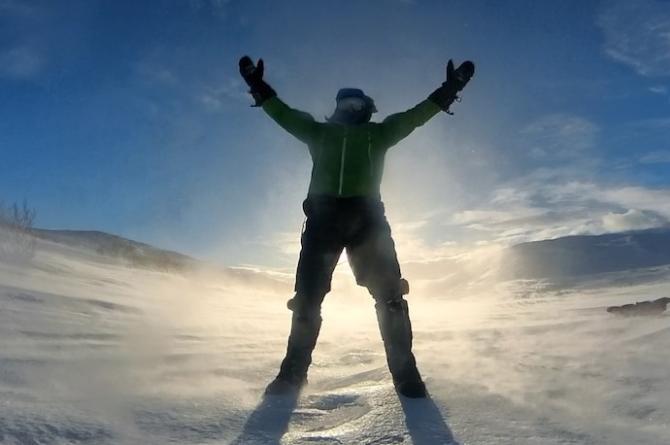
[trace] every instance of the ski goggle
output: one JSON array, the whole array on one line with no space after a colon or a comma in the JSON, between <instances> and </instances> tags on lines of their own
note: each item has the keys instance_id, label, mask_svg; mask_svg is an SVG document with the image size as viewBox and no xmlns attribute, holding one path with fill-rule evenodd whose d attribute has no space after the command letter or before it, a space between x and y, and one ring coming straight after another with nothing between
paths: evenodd
<instances>
[{"instance_id":1,"label":"ski goggle","mask_svg":"<svg viewBox=\"0 0 670 445\"><path fill-rule=\"evenodd\" d=\"M354 112L359 112L364 110L368 105L366 100L362 98L358 97L345 97L338 100L336 108L341 111Z\"/></svg>"}]
</instances>

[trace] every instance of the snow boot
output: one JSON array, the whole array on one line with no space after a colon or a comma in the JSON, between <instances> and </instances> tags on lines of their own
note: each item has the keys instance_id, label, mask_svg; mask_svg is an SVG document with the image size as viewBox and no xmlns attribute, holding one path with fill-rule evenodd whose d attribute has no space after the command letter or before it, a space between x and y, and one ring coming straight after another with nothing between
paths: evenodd
<instances>
[{"instance_id":1,"label":"snow boot","mask_svg":"<svg viewBox=\"0 0 670 445\"><path fill-rule=\"evenodd\" d=\"M266 387L265 392L266 395L282 395L295 394L299 393L302 388L307 382L306 378L302 380L292 380L283 376L279 375Z\"/></svg>"},{"instance_id":2,"label":"snow boot","mask_svg":"<svg viewBox=\"0 0 670 445\"><path fill-rule=\"evenodd\" d=\"M415 365L413 366L407 367L405 371L400 373L399 375L393 376L394 385L398 393L409 398L423 398L427 397L427 393L425 385Z\"/></svg>"},{"instance_id":3,"label":"snow boot","mask_svg":"<svg viewBox=\"0 0 670 445\"><path fill-rule=\"evenodd\" d=\"M412 332L407 302L404 298L400 297L384 301L377 300L375 307L379 326L386 352L388 366L393 378L396 389L401 395L412 398L423 398L427 396L426 389L416 365L415 358L411 350L412 346Z\"/></svg>"},{"instance_id":4,"label":"snow boot","mask_svg":"<svg viewBox=\"0 0 670 445\"><path fill-rule=\"evenodd\" d=\"M267 386L265 394L285 394L297 392L307 383L307 372L312 360L311 354L316 344L322 321L320 315L305 316L294 312L292 320L291 332L289 337L286 355L282 362L279 373L275 379Z\"/></svg>"}]
</instances>

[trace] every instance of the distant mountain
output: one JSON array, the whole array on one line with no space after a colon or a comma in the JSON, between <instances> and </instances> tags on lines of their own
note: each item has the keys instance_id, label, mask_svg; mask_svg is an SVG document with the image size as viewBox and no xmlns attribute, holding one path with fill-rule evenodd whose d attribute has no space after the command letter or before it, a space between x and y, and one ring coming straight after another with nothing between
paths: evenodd
<instances>
[{"instance_id":1,"label":"distant mountain","mask_svg":"<svg viewBox=\"0 0 670 445\"><path fill-rule=\"evenodd\" d=\"M162 249L143 243L100 231L63 230L33 229L32 233L39 238L73 247L82 248L92 251L104 256L126 260L135 266L164 270L182 270L195 266L198 260L180 253Z\"/></svg>"},{"instance_id":2,"label":"distant mountain","mask_svg":"<svg viewBox=\"0 0 670 445\"><path fill-rule=\"evenodd\" d=\"M223 279L230 285L247 285L251 283L260 290L275 290L280 289L290 293L291 282L280 274L242 267L225 267L204 261L176 252L158 248L144 243L99 231L31 229L31 233L37 238L71 248L80 249L97 254L101 256L126 263L134 267L170 272L189 273L201 273L212 274Z\"/></svg>"},{"instance_id":3,"label":"distant mountain","mask_svg":"<svg viewBox=\"0 0 670 445\"><path fill-rule=\"evenodd\" d=\"M508 278L536 279L541 278L558 279L670 265L670 227L637 231L599 235L570 236L554 239L519 244L509 248L505 257L504 275Z\"/></svg>"}]
</instances>

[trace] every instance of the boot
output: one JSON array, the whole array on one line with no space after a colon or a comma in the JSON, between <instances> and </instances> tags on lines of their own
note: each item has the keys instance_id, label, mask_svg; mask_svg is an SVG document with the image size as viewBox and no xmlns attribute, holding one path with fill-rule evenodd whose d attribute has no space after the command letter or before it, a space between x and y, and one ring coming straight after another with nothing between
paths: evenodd
<instances>
[{"instance_id":1,"label":"boot","mask_svg":"<svg viewBox=\"0 0 670 445\"><path fill-rule=\"evenodd\" d=\"M397 391L404 396L412 398L421 398L426 397L426 388L417 369L414 355L411 351L412 345L412 332L407 303L401 296L400 298L384 301L378 299L375 307L379 326L386 352L388 366L392 376Z\"/></svg>"},{"instance_id":2,"label":"boot","mask_svg":"<svg viewBox=\"0 0 670 445\"><path fill-rule=\"evenodd\" d=\"M295 311L292 320L291 332L289 337L286 355L282 362L279 373L275 379L267 386L265 394L284 394L298 392L307 382L307 371L312 359L311 355L316 343L320 329L322 320L319 314L310 316L298 315Z\"/></svg>"}]
</instances>

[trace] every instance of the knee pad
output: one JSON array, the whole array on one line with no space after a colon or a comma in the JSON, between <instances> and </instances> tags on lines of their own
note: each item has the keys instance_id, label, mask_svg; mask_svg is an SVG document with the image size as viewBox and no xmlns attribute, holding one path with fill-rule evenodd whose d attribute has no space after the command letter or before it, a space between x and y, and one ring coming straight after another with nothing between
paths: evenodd
<instances>
[{"instance_id":1,"label":"knee pad","mask_svg":"<svg viewBox=\"0 0 670 445\"><path fill-rule=\"evenodd\" d=\"M301 296L300 294L296 294L294 298L287 300L287 308L295 314L301 321L320 319L320 299L315 299L318 303L314 302Z\"/></svg>"},{"instance_id":2,"label":"knee pad","mask_svg":"<svg viewBox=\"0 0 670 445\"><path fill-rule=\"evenodd\" d=\"M399 312L408 312L408 305L406 300L400 295L392 298L378 300L377 298L375 306L378 311Z\"/></svg>"},{"instance_id":3,"label":"knee pad","mask_svg":"<svg viewBox=\"0 0 670 445\"><path fill-rule=\"evenodd\" d=\"M377 302L392 301L397 301L403 299L403 296L409 294L409 284L407 280L402 278L391 285L380 286L376 288L369 288L369 291Z\"/></svg>"}]
</instances>

